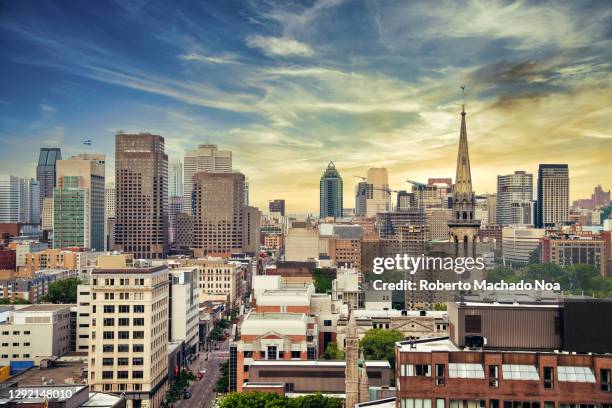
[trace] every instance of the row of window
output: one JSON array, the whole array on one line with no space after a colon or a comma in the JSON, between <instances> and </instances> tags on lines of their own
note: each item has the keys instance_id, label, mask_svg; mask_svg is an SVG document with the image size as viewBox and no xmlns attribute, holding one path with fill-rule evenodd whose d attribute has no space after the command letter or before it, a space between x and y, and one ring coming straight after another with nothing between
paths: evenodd
<instances>
[{"instance_id":1,"label":"row of window","mask_svg":"<svg viewBox=\"0 0 612 408\"><path fill-rule=\"evenodd\" d=\"M13 342L12 345L14 347L19 347L20 345L20 343L18 342ZM23 345L25 347L30 346L30 342L24 342ZM2 343L2 347L9 347L9 343Z\"/></svg>"},{"instance_id":2,"label":"row of window","mask_svg":"<svg viewBox=\"0 0 612 408\"><path fill-rule=\"evenodd\" d=\"M130 324L130 319L128 318L119 318L118 317L117 322L119 326L129 326ZM133 318L132 321L132 325L135 326L144 326L144 318ZM115 326L115 319L113 318L104 318L103 321L103 325L106 326ZM94 327L95 325L95 319L92 320Z\"/></svg>"},{"instance_id":3,"label":"row of window","mask_svg":"<svg viewBox=\"0 0 612 408\"><path fill-rule=\"evenodd\" d=\"M577 382L596 383L595 375L590 367L572 366L557 366L558 382ZM502 370L503 378L507 380L523 380L540 381L537 367L532 365L508 364L502 364ZM482 364L462 363L448 363L448 378L486 379ZM428 364L400 364L400 376L405 377L432 377L432 366ZM602 391L612 392L612 369L600 369L600 382ZM555 367L543 367L543 381L545 389L554 389ZM499 387L499 365L488 365L488 372L489 387ZM436 385L445 385L445 364L435 364L435 375Z\"/></svg>"},{"instance_id":4,"label":"row of window","mask_svg":"<svg viewBox=\"0 0 612 408\"><path fill-rule=\"evenodd\" d=\"M126 357L120 357L116 359L116 365L121 366L126 366L130 364L130 359ZM115 364L115 359L113 358L103 358L102 361L102 365L105 366L114 366ZM141 357L133 357L132 360L132 365L139 366L144 364L144 359ZM92 364L93 366L94 362L92 359Z\"/></svg>"},{"instance_id":5,"label":"row of window","mask_svg":"<svg viewBox=\"0 0 612 408\"><path fill-rule=\"evenodd\" d=\"M4 359L8 359L9 357L9 355L7 354L2 354L1 356L0 354L0 358ZM11 358L20 358L20 356L19 354L13 354L12 353ZM22 356L21 354L21 358L30 358L30 354L23 354Z\"/></svg>"},{"instance_id":6,"label":"row of window","mask_svg":"<svg viewBox=\"0 0 612 408\"><path fill-rule=\"evenodd\" d=\"M102 371L102 379L126 379L130 378L135 379L140 379L144 378L144 372L140 370L131 371L131 378L130 375L130 371L125 370L123 371L117 371L117 377L114 376L114 371ZM92 380L94 376L92 372Z\"/></svg>"},{"instance_id":7,"label":"row of window","mask_svg":"<svg viewBox=\"0 0 612 408\"><path fill-rule=\"evenodd\" d=\"M13 330L12 335L20 335L21 333L20 331L14 331ZM10 332L8 331L2 331L2 335L10 335ZM23 333L25 335L30 335L31 333L30 331L26 330Z\"/></svg>"},{"instance_id":8,"label":"row of window","mask_svg":"<svg viewBox=\"0 0 612 408\"><path fill-rule=\"evenodd\" d=\"M432 408L432 400L419 398L400 398L400 408ZM448 408L484 408L487 406L485 400L449 400ZM534 401L519 401L512 400L508 401L503 401L503 408L541 408L540 402ZM562 402L558 404L558 408L612 408L612 403L597 404L583 403L564 403ZM446 400L438 397L435 401L435 408L446 408ZM501 408L500 400L494 399L490 399L488 406L490 408ZM555 401L545 401L542 408L555 408Z\"/></svg>"},{"instance_id":9,"label":"row of window","mask_svg":"<svg viewBox=\"0 0 612 408\"><path fill-rule=\"evenodd\" d=\"M130 313L130 305L118 305L117 309L116 309L115 305L103 305L103 313L115 313L115 309L120 313ZM132 313L145 313L145 305L132 305ZM96 311L96 307L94 304L93 309L93 313L97 312Z\"/></svg>"},{"instance_id":10,"label":"row of window","mask_svg":"<svg viewBox=\"0 0 612 408\"><path fill-rule=\"evenodd\" d=\"M120 339L130 339L130 332L128 331L118 331L117 334L117 338ZM107 339L107 340L116 338L115 337L115 332L113 331L104 331L103 334L103 339ZM132 334L131 338L136 339L144 339L144 331L133 331ZM95 333L94 331L93 336L95 339Z\"/></svg>"},{"instance_id":11,"label":"row of window","mask_svg":"<svg viewBox=\"0 0 612 408\"><path fill-rule=\"evenodd\" d=\"M123 353L129 352L130 346L129 344L117 344L117 352ZM115 350L115 344L103 344L103 353L113 353ZM132 344L132 352L144 352L144 344ZM92 345L92 351L95 351L95 345Z\"/></svg>"}]
</instances>

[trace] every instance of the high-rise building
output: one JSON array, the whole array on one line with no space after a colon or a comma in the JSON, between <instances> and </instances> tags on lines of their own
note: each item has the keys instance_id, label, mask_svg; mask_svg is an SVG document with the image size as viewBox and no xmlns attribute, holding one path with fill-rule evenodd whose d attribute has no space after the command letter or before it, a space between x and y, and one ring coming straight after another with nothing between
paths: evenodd
<instances>
[{"instance_id":1,"label":"high-rise building","mask_svg":"<svg viewBox=\"0 0 612 408\"><path fill-rule=\"evenodd\" d=\"M356 184L355 199L355 216L366 216L367 210L367 200L369 191L368 188L368 184L365 180Z\"/></svg>"},{"instance_id":2,"label":"high-rise building","mask_svg":"<svg viewBox=\"0 0 612 408\"><path fill-rule=\"evenodd\" d=\"M283 199L277 199L269 201L269 212L272 213L278 213L282 216L286 216L285 209L285 200Z\"/></svg>"},{"instance_id":3,"label":"high-rise building","mask_svg":"<svg viewBox=\"0 0 612 408\"><path fill-rule=\"evenodd\" d=\"M43 230L52 231L53 229L53 216L54 218L53 209L53 197L47 197L42 200L41 219L41 227Z\"/></svg>"},{"instance_id":4,"label":"high-rise building","mask_svg":"<svg viewBox=\"0 0 612 408\"><path fill-rule=\"evenodd\" d=\"M197 149L190 150L185 153L183 168L184 170L184 176L183 181L184 185L183 194L184 199L183 202L185 213L192 214L192 201L193 179L194 174L201 172L224 173L228 173L232 172L232 151L218 150L217 145L205 144L200 144Z\"/></svg>"},{"instance_id":5,"label":"high-rise building","mask_svg":"<svg viewBox=\"0 0 612 408\"><path fill-rule=\"evenodd\" d=\"M203 256L209 254L239 252L243 250L243 224L244 190L245 175L238 173L220 173L198 172L193 177L194 184L193 189L194 237L193 244L195 256Z\"/></svg>"},{"instance_id":6,"label":"high-rise building","mask_svg":"<svg viewBox=\"0 0 612 408\"><path fill-rule=\"evenodd\" d=\"M177 227L177 214L182 213L183 211L183 196L171 196L169 199L169 210L168 214L169 226L169 243L175 243L176 239Z\"/></svg>"},{"instance_id":7,"label":"high-rise building","mask_svg":"<svg viewBox=\"0 0 612 408\"><path fill-rule=\"evenodd\" d=\"M169 271L164 265L152 268L139 268L96 269L92 272L90 289L91 293L91 313L88 381L92 392L106 392L122 394L127 401L127 407L142 407L159 408L163 402L167 387L168 363L167 349L169 330Z\"/></svg>"},{"instance_id":8,"label":"high-rise building","mask_svg":"<svg viewBox=\"0 0 612 408\"><path fill-rule=\"evenodd\" d=\"M461 120L460 137L457 160L457 165L455 183L453 190L452 203L452 217L448 224L449 225L451 241L457 243L472 244L477 242L480 225L480 221L475 218L476 204L472 184L466 125L466 113L463 106L461 114Z\"/></svg>"},{"instance_id":9,"label":"high-rise building","mask_svg":"<svg viewBox=\"0 0 612 408\"><path fill-rule=\"evenodd\" d=\"M538 174L536 227L541 228L552 226L569 221L569 170L567 164L540 164Z\"/></svg>"},{"instance_id":10,"label":"high-rise building","mask_svg":"<svg viewBox=\"0 0 612 408\"><path fill-rule=\"evenodd\" d=\"M388 172L386 168L370 168L367 172L367 177L368 191L369 193L366 199L366 217L374 217L378 213L386 212L390 211L390 196L388 176Z\"/></svg>"},{"instance_id":11,"label":"high-rise building","mask_svg":"<svg viewBox=\"0 0 612 408\"><path fill-rule=\"evenodd\" d=\"M183 213L178 213L176 216L176 226L175 247L179 249L188 249L192 247L193 243L193 216L189 214Z\"/></svg>"},{"instance_id":12,"label":"high-rise building","mask_svg":"<svg viewBox=\"0 0 612 408\"><path fill-rule=\"evenodd\" d=\"M255 255L259 254L260 240L261 211L255 207L248 206L243 208L243 252Z\"/></svg>"},{"instance_id":13,"label":"high-rise building","mask_svg":"<svg viewBox=\"0 0 612 408\"><path fill-rule=\"evenodd\" d=\"M343 218L343 181L333 162L330 162L327 167L320 180L320 217L323 218L328 217Z\"/></svg>"},{"instance_id":14,"label":"high-rise building","mask_svg":"<svg viewBox=\"0 0 612 408\"><path fill-rule=\"evenodd\" d=\"M56 161L61 160L61 152L60 148L41 148L40 151L39 158L36 170L36 178L40 184L40 199L48 198L53 196L53 190L56 184Z\"/></svg>"},{"instance_id":15,"label":"high-rise building","mask_svg":"<svg viewBox=\"0 0 612 408\"><path fill-rule=\"evenodd\" d=\"M53 244L54 248L73 247L81 247L94 249L100 251L105 250L105 156L101 154L83 154L64 160L57 160L56 165L56 174L57 178L53 196L54 202L53 206L54 210Z\"/></svg>"},{"instance_id":16,"label":"high-rise building","mask_svg":"<svg viewBox=\"0 0 612 408\"><path fill-rule=\"evenodd\" d=\"M4 175L0 177L0 223L32 223L36 224L40 223L40 195L39 183L37 180L9 175Z\"/></svg>"},{"instance_id":17,"label":"high-rise building","mask_svg":"<svg viewBox=\"0 0 612 408\"><path fill-rule=\"evenodd\" d=\"M512 174L497 176L497 193L496 216L496 223L499 225L522 224L526 224L525 218L515 218L516 212L512 210L515 207L529 207L533 199L533 175L522 171L516 171Z\"/></svg>"},{"instance_id":18,"label":"high-rise building","mask_svg":"<svg viewBox=\"0 0 612 408\"><path fill-rule=\"evenodd\" d=\"M139 134L116 134L115 174L116 192L117 197L115 235L115 249L124 252L133 253L136 258L158 259L166 256L168 248L168 227L167 166L168 158L164 150L164 138L158 135L143 133Z\"/></svg>"},{"instance_id":19,"label":"high-rise building","mask_svg":"<svg viewBox=\"0 0 612 408\"><path fill-rule=\"evenodd\" d=\"M404 190L398 191L397 196L396 208L395 211L406 211L412 208L415 208L416 204L415 195L414 193L410 193Z\"/></svg>"},{"instance_id":20,"label":"high-rise building","mask_svg":"<svg viewBox=\"0 0 612 408\"><path fill-rule=\"evenodd\" d=\"M169 184L168 191L169 197L183 197L184 190L183 173L184 172L183 165L183 161L176 159L170 161L168 173L169 175Z\"/></svg>"},{"instance_id":21,"label":"high-rise building","mask_svg":"<svg viewBox=\"0 0 612 408\"><path fill-rule=\"evenodd\" d=\"M105 188L105 222L104 220L106 243L106 250L112 250L114 243L115 226L116 218L116 189L114 183L109 183Z\"/></svg>"}]
</instances>

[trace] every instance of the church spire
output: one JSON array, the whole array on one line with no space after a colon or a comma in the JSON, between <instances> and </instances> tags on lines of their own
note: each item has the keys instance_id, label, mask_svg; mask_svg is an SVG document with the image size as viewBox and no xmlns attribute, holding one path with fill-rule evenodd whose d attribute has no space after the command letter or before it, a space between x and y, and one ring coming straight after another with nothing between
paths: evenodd
<instances>
[{"instance_id":1,"label":"church spire","mask_svg":"<svg viewBox=\"0 0 612 408\"><path fill-rule=\"evenodd\" d=\"M460 138L457 159L457 163L455 185L455 193L468 195L472 193L472 187L470 163L467 137L466 118L465 105L462 105L460 134Z\"/></svg>"}]
</instances>

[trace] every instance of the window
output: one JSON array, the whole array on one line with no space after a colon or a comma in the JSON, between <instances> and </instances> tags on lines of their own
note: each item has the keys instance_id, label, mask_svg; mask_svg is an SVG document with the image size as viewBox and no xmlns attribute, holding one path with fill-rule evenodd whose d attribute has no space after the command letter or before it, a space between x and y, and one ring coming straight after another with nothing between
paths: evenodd
<instances>
[{"instance_id":1,"label":"window","mask_svg":"<svg viewBox=\"0 0 612 408\"><path fill-rule=\"evenodd\" d=\"M124 357L117 359L117 365L120 366L124 366L129 365L129 359Z\"/></svg>"},{"instance_id":2,"label":"window","mask_svg":"<svg viewBox=\"0 0 612 408\"><path fill-rule=\"evenodd\" d=\"M114 345L110 344L106 344L104 345L103 346L103 352L105 353L114 352Z\"/></svg>"},{"instance_id":3,"label":"window","mask_svg":"<svg viewBox=\"0 0 612 408\"><path fill-rule=\"evenodd\" d=\"M113 371L103 371L102 374L102 378L105 379L113 379Z\"/></svg>"},{"instance_id":4,"label":"window","mask_svg":"<svg viewBox=\"0 0 612 408\"><path fill-rule=\"evenodd\" d=\"M133 371L132 374L132 378L137 379L142 379L143 377L143 371Z\"/></svg>"},{"instance_id":5,"label":"window","mask_svg":"<svg viewBox=\"0 0 612 408\"><path fill-rule=\"evenodd\" d=\"M144 318L134 318L133 321L133 325L136 326L144 326Z\"/></svg>"},{"instance_id":6,"label":"window","mask_svg":"<svg viewBox=\"0 0 612 408\"><path fill-rule=\"evenodd\" d=\"M136 339L144 339L144 331L134 331L133 334L133 338Z\"/></svg>"},{"instance_id":7,"label":"window","mask_svg":"<svg viewBox=\"0 0 612 408\"><path fill-rule=\"evenodd\" d=\"M445 383L445 368L444 364L436 364L436 385L444 385Z\"/></svg>"},{"instance_id":8,"label":"window","mask_svg":"<svg viewBox=\"0 0 612 408\"><path fill-rule=\"evenodd\" d=\"M610 369L601 369L600 371L601 389L602 391L611 392L612 392L612 370Z\"/></svg>"},{"instance_id":9,"label":"window","mask_svg":"<svg viewBox=\"0 0 612 408\"><path fill-rule=\"evenodd\" d=\"M324 326L328 326L326 327L332 326L332 321L330 320L324 320Z\"/></svg>"},{"instance_id":10,"label":"window","mask_svg":"<svg viewBox=\"0 0 612 408\"><path fill-rule=\"evenodd\" d=\"M132 359L132 365L136 366L140 366L143 365L144 361L144 359L140 357L136 357Z\"/></svg>"},{"instance_id":11,"label":"window","mask_svg":"<svg viewBox=\"0 0 612 408\"><path fill-rule=\"evenodd\" d=\"M129 331L119 331L118 334L118 338L121 339L129 339Z\"/></svg>"},{"instance_id":12,"label":"window","mask_svg":"<svg viewBox=\"0 0 612 408\"><path fill-rule=\"evenodd\" d=\"M252 358L253 354L253 352L251 351L244 351L244 358Z\"/></svg>"},{"instance_id":13,"label":"window","mask_svg":"<svg viewBox=\"0 0 612 408\"><path fill-rule=\"evenodd\" d=\"M313 347L308 347L307 350L307 359L310 360L315 360L316 358L316 349Z\"/></svg>"},{"instance_id":14,"label":"window","mask_svg":"<svg viewBox=\"0 0 612 408\"><path fill-rule=\"evenodd\" d=\"M413 364L402 364L400 367L400 376L424 376L431 377L431 365L419 364L411 365Z\"/></svg>"},{"instance_id":15,"label":"window","mask_svg":"<svg viewBox=\"0 0 612 408\"><path fill-rule=\"evenodd\" d=\"M119 318L118 321L119 326L129 326L129 318Z\"/></svg>"},{"instance_id":16,"label":"window","mask_svg":"<svg viewBox=\"0 0 612 408\"><path fill-rule=\"evenodd\" d=\"M526 401L504 401L504 408L540 408L540 403L538 402Z\"/></svg>"},{"instance_id":17,"label":"window","mask_svg":"<svg viewBox=\"0 0 612 408\"><path fill-rule=\"evenodd\" d=\"M115 312L115 308L114 305L104 305L103 309L104 313L113 313Z\"/></svg>"},{"instance_id":18,"label":"window","mask_svg":"<svg viewBox=\"0 0 612 408\"><path fill-rule=\"evenodd\" d=\"M496 365L490 365L489 368L489 386L492 387L497 388L499 385L499 367Z\"/></svg>"},{"instance_id":19,"label":"window","mask_svg":"<svg viewBox=\"0 0 612 408\"><path fill-rule=\"evenodd\" d=\"M24 335L28 335L32 332L29 331L24 331Z\"/></svg>"},{"instance_id":20,"label":"window","mask_svg":"<svg viewBox=\"0 0 612 408\"><path fill-rule=\"evenodd\" d=\"M406 398L402 398L400 401L400 408L432 408L432 404L430 399L418 399Z\"/></svg>"},{"instance_id":21,"label":"window","mask_svg":"<svg viewBox=\"0 0 612 408\"><path fill-rule=\"evenodd\" d=\"M134 344L132 350L134 352L144 352L144 345L142 344Z\"/></svg>"},{"instance_id":22,"label":"window","mask_svg":"<svg viewBox=\"0 0 612 408\"><path fill-rule=\"evenodd\" d=\"M268 346L267 349L267 359L270 360L276 360L277 358L277 347L275 346Z\"/></svg>"},{"instance_id":23,"label":"window","mask_svg":"<svg viewBox=\"0 0 612 408\"><path fill-rule=\"evenodd\" d=\"M114 359L112 358L103 358L102 363L103 366L110 366L114 365Z\"/></svg>"},{"instance_id":24,"label":"window","mask_svg":"<svg viewBox=\"0 0 612 408\"><path fill-rule=\"evenodd\" d=\"M294 359L300 359L300 353L301 355L300 351L291 351L291 358Z\"/></svg>"},{"instance_id":25,"label":"window","mask_svg":"<svg viewBox=\"0 0 612 408\"><path fill-rule=\"evenodd\" d=\"M119 305L119 313L129 313L129 309L130 309L129 305Z\"/></svg>"},{"instance_id":26,"label":"window","mask_svg":"<svg viewBox=\"0 0 612 408\"><path fill-rule=\"evenodd\" d=\"M134 305L133 310L134 313L144 313L144 305Z\"/></svg>"},{"instance_id":27,"label":"window","mask_svg":"<svg viewBox=\"0 0 612 408\"><path fill-rule=\"evenodd\" d=\"M554 386L554 368L552 367L544 367L544 388L547 389L552 389Z\"/></svg>"},{"instance_id":28,"label":"window","mask_svg":"<svg viewBox=\"0 0 612 408\"><path fill-rule=\"evenodd\" d=\"M23 346L28 347L26 346L30 346L30 342L25 342L24 341Z\"/></svg>"},{"instance_id":29,"label":"window","mask_svg":"<svg viewBox=\"0 0 612 408\"><path fill-rule=\"evenodd\" d=\"M563 382L580 382L595 383L596 381L594 375L590 367L566 366L557 366L558 377L558 381Z\"/></svg>"},{"instance_id":30,"label":"window","mask_svg":"<svg viewBox=\"0 0 612 408\"><path fill-rule=\"evenodd\" d=\"M114 332L112 331L104 331L103 334L103 338L106 339L114 339Z\"/></svg>"},{"instance_id":31,"label":"window","mask_svg":"<svg viewBox=\"0 0 612 408\"><path fill-rule=\"evenodd\" d=\"M492 398L489 402L489 408L500 408L500 405L499 400L493 399Z\"/></svg>"},{"instance_id":32,"label":"window","mask_svg":"<svg viewBox=\"0 0 612 408\"><path fill-rule=\"evenodd\" d=\"M452 408L485 408L485 401L483 400L450 400L449 403L449 407Z\"/></svg>"},{"instance_id":33,"label":"window","mask_svg":"<svg viewBox=\"0 0 612 408\"><path fill-rule=\"evenodd\" d=\"M114 318L104 318L103 321L104 326L113 326L115 325L115 321Z\"/></svg>"},{"instance_id":34,"label":"window","mask_svg":"<svg viewBox=\"0 0 612 408\"><path fill-rule=\"evenodd\" d=\"M449 378L462 378L481 379L485 379L483 368L481 364L461 363L449 363Z\"/></svg>"},{"instance_id":35,"label":"window","mask_svg":"<svg viewBox=\"0 0 612 408\"><path fill-rule=\"evenodd\" d=\"M535 366L530 365L526 365L504 364L502 368L503 379L514 380L532 380L539 381L539 377L538 372Z\"/></svg>"},{"instance_id":36,"label":"window","mask_svg":"<svg viewBox=\"0 0 612 408\"><path fill-rule=\"evenodd\" d=\"M127 344L119 344L118 347L118 352L123 353L129 352L129 345Z\"/></svg>"},{"instance_id":37,"label":"window","mask_svg":"<svg viewBox=\"0 0 612 408\"><path fill-rule=\"evenodd\" d=\"M441 398L437 398L439 399L436 399L436 408L445 408L445 399Z\"/></svg>"},{"instance_id":38,"label":"window","mask_svg":"<svg viewBox=\"0 0 612 408\"><path fill-rule=\"evenodd\" d=\"M466 332L471 333L481 333L481 316L479 315L466 315L465 318L465 328Z\"/></svg>"},{"instance_id":39,"label":"window","mask_svg":"<svg viewBox=\"0 0 612 408\"><path fill-rule=\"evenodd\" d=\"M128 371L118 371L117 374L117 378L120 379L125 379L129 378L128 373Z\"/></svg>"}]
</instances>

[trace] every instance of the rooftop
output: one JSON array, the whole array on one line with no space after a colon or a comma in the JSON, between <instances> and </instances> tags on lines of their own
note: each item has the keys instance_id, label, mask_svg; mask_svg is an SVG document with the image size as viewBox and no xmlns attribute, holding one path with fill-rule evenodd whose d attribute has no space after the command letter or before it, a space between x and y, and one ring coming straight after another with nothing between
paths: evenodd
<instances>
[{"instance_id":1,"label":"rooftop","mask_svg":"<svg viewBox=\"0 0 612 408\"><path fill-rule=\"evenodd\" d=\"M15 312L47 312L63 310L74 306L70 304L36 304L15 310Z\"/></svg>"},{"instance_id":2,"label":"rooftop","mask_svg":"<svg viewBox=\"0 0 612 408\"><path fill-rule=\"evenodd\" d=\"M89 400L85 403L79 407L85 407L94 408L92 407L101 408L109 408L117 406L121 406L122 398L118 396L114 395L96 392L92 392L94 393L89 393Z\"/></svg>"},{"instance_id":3,"label":"rooftop","mask_svg":"<svg viewBox=\"0 0 612 408\"><path fill-rule=\"evenodd\" d=\"M343 360L338 361L318 360L254 360L251 364L251 366L276 366L280 365L285 366L316 367L344 367L347 363ZM375 367L390 368L389 362L385 360L373 360L365 362L366 367Z\"/></svg>"},{"instance_id":4,"label":"rooftop","mask_svg":"<svg viewBox=\"0 0 612 408\"><path fill-rule=\"evenodd\" d=\"M85 363L76 363L56 362L51 368L41 369L37 366L22 372L9 380L18 382L22 386L39 386L44 385L45 381L48 385L50 380L52 384L66 384L66 380L70 381L74 381L74 384L84 384L85 382L82 375L83 371L87 369Z\"/></svg>"}]
</instances>

